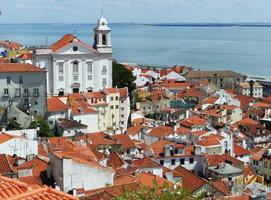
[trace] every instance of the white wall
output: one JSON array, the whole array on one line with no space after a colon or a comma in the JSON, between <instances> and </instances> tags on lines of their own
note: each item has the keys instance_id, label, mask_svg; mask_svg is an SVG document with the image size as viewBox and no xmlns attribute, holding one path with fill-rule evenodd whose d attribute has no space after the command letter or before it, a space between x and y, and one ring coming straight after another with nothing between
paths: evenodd
<instances>
[{"instance_id":1,"label":"white wall","mask_svg":"<svg viewBox=\"0 0 271 200\"><path fill-rule=\"evenodd\" d=\"M88 126L87 131L89 132L87 133L95 132L99 131L98 124L98 113L92 113L88 114L84 114L72 116L72 119L77 121L83 124Z\"/></svg>"},{"instance_id":2,"label":"white wall","mask_svg":"<svg viewBox=\"0 0 271 200\"><path fill-rule=\"evenodd\" d=\"M24 138L13 138L1 144L0 145L0 153L2 154L6 154L11 155L11 156L15 154L19 157L26 158L27 155L32 155L30 154L38 155L38 142L33 140L29 140Z\"/></svg>"}]
</instances>

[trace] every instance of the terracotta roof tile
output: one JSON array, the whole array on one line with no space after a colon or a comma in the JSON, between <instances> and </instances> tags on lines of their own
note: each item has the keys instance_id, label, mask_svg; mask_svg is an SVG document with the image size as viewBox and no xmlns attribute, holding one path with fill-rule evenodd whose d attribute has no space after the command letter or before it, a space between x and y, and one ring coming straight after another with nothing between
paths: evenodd
<instances>
[{"instance_id":1,"label":"terracotta roof tile","mask_svg":"<svg viewBox=\"0 0 271 200\"><path fill-rule=\"evenodd\" d=\"M162 168L162 166L154 161L150 158L149 157L145 157L145 158L137 160L134 160L132 163L133 166L140 168Z\"/></svg>"},{"instance_id":2,"label":"terracotta roof tile","mask_svg":"<svg viewBox=\"0 0 271 200\"><path fill-rule=\"evenodd\" d=\"M89 49L95 53L99 53L96 50L89 45L80 40L75 36L71 34L67 34L65 35L60 39L53 44L51 46L52 51L55 52L62 48L71 43L75 40L81 45Z\"/></svg>"},{"instance_id":3,"label":"terracotta roof tile","mask_svg":"<svg viewBox=\"0 0 271 200\"><path fill-rule=\"evenodd\" d=\"M152 129L149 133L149 135L156 137L161 137L163 138L169 135L173 132L173 128L168 126L160 126L156 127L152 128Z\"/></svg>"},{"instance_id":4,"label":"terracotta roof tile","mask_svg":"<svg viewBox=\"0 0 271 200\"><path fill-rule=\"evenodd\" d=\"M201 146L206 146L204 147L209 146L213 146L220 145L220 141L216 138L213 138L209 139L204 139L197 141L197 144Z\"/></svg>"},{"instance_id":5,"label":"terracotta roof tile","mask_svg":"<svg viewBox=\"0 0 271 200\"><path fill-rule=\"evenodd\" d=\"M20 63L4 63L6 64L0 63L0 73L26 73L24 72L31 73L46 73L46 71L30 64Z\"/></svg>"},{"instance_id":6,"label":"terracotta roof tile","mask_svg":"<svg viewBox=\"0 0 271 200\"><path fill-rule=\"evenodd\" d=\"M47 101L47 111L50 112L55 112L64 111L68 110L69 107L60 100L59 98L55 97L50 97L52 98L48 98Z\"/></svg>"},{"instance_id":7,"label":"terracotta roof tile","mask_svg":"<svg viewBox=\"0 0 271 200\"><path fill-rule=\"evenodd\" d=\"M229 161L234 165L242 163L243 162L227 154L219 155L209 155L205 154L204 156L207 162L208 166L216 166L218 164L226 162L224 161Z\"/></svg>"},{"instance_id":8,"label":"terracotta roof tile","mask_svg":"<svg viewBox=\"0 0 271 200\"><path fill-rule=\"evenodd\" d=\"M136 148L136 146L133 142L128 135L120 134L117 135L115 135L111 137L123 146L123 148L127 149L132 148Z\"/></svg>"},{"instance_id":9,"label":"terracotta roof tile","mask_svg":"<svg viewBox=\"0 0 271 200\"><path fill-rule=\"evenodd\" d=\"M239 156L250 155L251 152L249 150L245 149L239 145L236 144L235 143L233 148L235 149L233 149L235 156Z\"/></svg>"},{"instance_id":10,"label":"terracotta roof tile","mask_svg":"<svg viewBox=\"0 0 271 200\"><path fill-rule=\"evenodd\" d=\"M107 166L112 167L114 169L122 168L125 163L124 162L122 159L117 153L114 152L110 154L107 162Z\"/></svg>"}]
</instances>

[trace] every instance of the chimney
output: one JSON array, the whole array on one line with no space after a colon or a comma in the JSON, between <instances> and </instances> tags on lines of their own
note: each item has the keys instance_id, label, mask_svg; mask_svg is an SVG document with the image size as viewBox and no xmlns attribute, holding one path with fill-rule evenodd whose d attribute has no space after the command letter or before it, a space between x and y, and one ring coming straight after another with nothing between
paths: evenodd
<instances>
[{"instance_id":1,"label":"chimney","mask_svg":"<svg viewBox=\"0 0 271 200\"><path fill-rule=\"evenodd\" d=\"M77 196L77 190L75 186L74 188L73 186L72 191L73 196Z\"/></svg>"}]
</instances>

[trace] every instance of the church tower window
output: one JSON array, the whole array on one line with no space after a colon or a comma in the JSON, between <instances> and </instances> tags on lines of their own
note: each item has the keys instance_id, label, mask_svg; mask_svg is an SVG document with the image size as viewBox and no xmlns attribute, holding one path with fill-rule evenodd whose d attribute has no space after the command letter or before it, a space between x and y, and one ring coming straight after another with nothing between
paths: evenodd
<instances>
[{"instance_id":1,"label":"church tower window","mask_svg":"<svg viewBox=\"0 0 271 200\"><path fill-rule=\"evenodd\" d=\"M102 44L105 45L106 45L106 35L104 33L102 36Z\"/></svg>"}]
</instances>

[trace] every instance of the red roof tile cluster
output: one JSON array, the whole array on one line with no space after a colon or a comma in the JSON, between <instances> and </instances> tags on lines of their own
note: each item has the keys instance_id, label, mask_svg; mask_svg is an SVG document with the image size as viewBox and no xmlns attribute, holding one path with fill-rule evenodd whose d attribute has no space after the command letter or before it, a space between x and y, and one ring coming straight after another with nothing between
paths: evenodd
<instances>
[{"instance_id":1,"label":"red roof tile cluster","mask_svg":"<svg viewBox=\"0 0 271 200\"><path fill-rule=\"evenodd\" d=\"M149 136L150 135L154 137L157 137L164 138L168 136L172 133L173 133L173 128L168 126L160 126L156 127L152 128L153 129L149 132Z\"/></svg>"},{"instance_id":2,"label":"red roof tile cluster","mask_svg":"<svg viewBox=\"0 0 271 200\"><path fill-rule=\"evenodd\" d=\"M114 152L110 154L107 162L107 166L114 168L112 169L117 169L122 168L125 163L124 162L120 156L119 154L118 156L118 154Z\"/></svg>"},{"instance_id":3,"label":"red roof tile cluster","mask_svg":"<svg viewBox=\"0 0 271 200\"><path fill-rule=\"evenodd\" d=\"M162 166L154 161L150 158L148 157L146 157L142 159L134 160L132 163L132 165L138 168L162 168Z\"/></svg>"},{"instance_id":4,"label":"red roof tile cluster","mask_svg":"<svg viewBox=\"0 0 271 200\"><path fill-rule=\"evenodd\" d=\"M47 101L47 111L50 112L57 112L64 111L68 110L69 107L60 100L59 98L55 97L50 97L52 98L48 98Z\"/></svg>"},{"instance_id":5,"label":"red roof tile cluster","mask_svg":"<svg viewBox=\"0 0 271 200\"><path fill-rule=\"evenodd\" d=\"M75 39L77 43L89 49L95 53L99 54L98 53L94 48L93 48L87 44L78 39L77 37L71 34L67 34L63 36L63 37L53 44L51 46L52 51L55 52L66 46L71 43L72 43Z\"/></svg>"},{"instance_id":6,"label":"red roof tile cluster","mask_svg":"<svg viewBox=\"0 0 271 200\"><path fill-rule=\"evenodd\" d=\"M0 46L2 46L10 50L18 50L22 48L23 46L20 44L15 42L7 41L0 41Z\"/></svg>"},{"instance_id":7,"label":"red roof tile cluster","mask_svg":"<svg viewBox=\"0 0 271 200\"><path fill-rule=\"evenodd\" d=\"M195 125L202 126L206 124L207 123L207 119L199 117L200 116L195 115L195 116L190 117L186 119L179 121L177 122L181 125L185 127L190 128Z\"/></svg>"},{"instance_id":8,"label":"red roof tile cluster","mask_svg":"<svg viewBox=\"0 0 271 200\"><path fill-rule=\"evenodd\" d=\"M121 134L117 134L117 135L112 136L113 140L114 140L121 144L124 149L136 148L136 146L133 142L128 135Z\"/></svg>"},{"instance_id":9,"label":"red roof tile cluster","mask_svg":"<svg viewBox=\"0 0 271 200\"><path fill-rule=\"evenodd\" d=\"M235 144L234 143L233 151L236 157L237 156L241 156L250 155L251 153L249 150L245 149L239 145Z\"/></svg>"},{"instance_id":10,"label":"red roof tile cluster","mask_svg":"<svg viewBox=\"0 0 271 200\"><path fill-rule=\"evenodd\" d=\"M46 73L46 71L30 64L22 63L0 63L0 73Z\"/></svg>"},{"instance_id":11,"label":"red roof tile cluster","mask_svg":"<svg viewBox=\"0 0 271 200\"><path fill-rule=\"evenodd\" d=\"M25 60L31 60L32 58L32 53L28 52L24 53L17 57L20 59Z\"/></svg>"},{"instance_id":12,"label":"red roof tile cluster","mask_svg":"<svg viewBox=\"0 0 271 200\"><path fill-rule=\"evenodd\" d=\"M219 155L209 155L205 154L204 156L207 162L208 166L215 166L221 163L225 163L223 162L228 161L230 162L234 165L242 163L243 162L227 154Z\"/></svg>"},{"instance_id":13,"label":"red roof tile cluster","mask_svg":"<svg viewBox=\"0 0 271 200\"><path fill-rule=\"evenodd\" d=\"M212 138L210 139L204 139L197 141L197 144L201 146L207 147L210 146L214 146L221 145L219 140L216 138Z\"/></svg>"}]
</instances>

